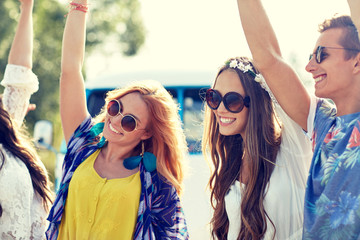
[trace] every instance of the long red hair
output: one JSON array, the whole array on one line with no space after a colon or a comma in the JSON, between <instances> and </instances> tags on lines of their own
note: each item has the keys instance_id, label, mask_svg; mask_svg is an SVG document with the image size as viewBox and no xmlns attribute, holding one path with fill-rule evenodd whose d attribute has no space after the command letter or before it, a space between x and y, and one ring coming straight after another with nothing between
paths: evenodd
<instances>
[{"instance_id":1,"label":"long red hair","mask_svg":"<svg viewBox=\"0 0 360 240\"><path fill-rule=\"evenodd\" d=\"M145 143L145 151L152 152L157 158L157 171L169 181L170 181L180 195L182 191L182 182L184 177L185 159L187 148L186 139L181 125L181 121L178 112L178 106L174 101L168 91L157 81L143 81L135 82L123 88L121 88L108 92L105 101L107 102L96 119L96 121L100 122L104 121L106 113L106 106L109 101L113 99L118 99L127 94L135 92L139 93L149 109L150 119L146 130L152 134L152 137L144 141ZM140 152L141 147L140 144L133 150Z\"/></svg>"}]
</instances>

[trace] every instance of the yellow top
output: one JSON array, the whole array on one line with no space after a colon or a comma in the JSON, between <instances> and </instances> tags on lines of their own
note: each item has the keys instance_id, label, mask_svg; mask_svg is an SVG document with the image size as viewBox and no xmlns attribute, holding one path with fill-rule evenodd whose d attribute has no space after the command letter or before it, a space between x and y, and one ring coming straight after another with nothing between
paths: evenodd
<instances>
[{"instance_id":1,"label":"yellow top","mask_svg":"<svg viewBox=\"0 0 360 240\"><path fill-rule=\"evenodd\" d=\"M60 226L58 239L77 240L90 239L99 240L114 239L129 240L133 238L137 217L141 191L141 186L140 173L138 172L126 178L111 179L101 178L94 169L94 162L101 150L97 150L82 163L75 171L69 185L69 189L64 212Z\"/></svg>"}]
</instances>

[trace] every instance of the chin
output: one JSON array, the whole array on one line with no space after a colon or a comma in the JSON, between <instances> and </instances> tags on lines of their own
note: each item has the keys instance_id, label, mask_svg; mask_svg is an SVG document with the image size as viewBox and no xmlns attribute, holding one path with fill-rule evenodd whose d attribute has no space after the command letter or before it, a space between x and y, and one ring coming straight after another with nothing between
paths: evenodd
<instances>
[{"instance_id":1,"label":"chin","mask_svg":"<svg viewBox=\"0 0 360 240\"><path fill-rule=\"evenodd\" d=\"M238 134L236 131L230 130L231 129L225 130L220 128L219 131L221 135L226 136L230 136Z\"/></svg>"},{"instance_id":2,"label":"chin","mask_svg":"<svg viewBox=\"0 0 360 240\"><path fill-rule=\"evenodd\" d=\"M319 90L315 90L314 95L319 98L329 98L329 96L327 96L327 95L322 92L324 91Z\"/></svg>"}]
</instances>

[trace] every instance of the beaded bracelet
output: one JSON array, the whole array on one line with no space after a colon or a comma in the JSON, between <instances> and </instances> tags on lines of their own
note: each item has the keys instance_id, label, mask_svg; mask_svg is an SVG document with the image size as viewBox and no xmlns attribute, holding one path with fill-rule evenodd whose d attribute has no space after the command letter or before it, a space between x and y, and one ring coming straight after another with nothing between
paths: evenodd
<instances>
[{"instance_id":1,"label":"beaded bracelet","mask_svg":"<svg viewBox=\"0 0 360 240\"><path fill-rule=\"evenodd\" d=\"M83 4L72 2L70 2L69 5L69 9L68 13L63 17L67 17L71 11L72 12L74 10L83 11L81 12L87 13L88 11L88 7L87 5L89 4Z\"/></svg>"}]
</instances>

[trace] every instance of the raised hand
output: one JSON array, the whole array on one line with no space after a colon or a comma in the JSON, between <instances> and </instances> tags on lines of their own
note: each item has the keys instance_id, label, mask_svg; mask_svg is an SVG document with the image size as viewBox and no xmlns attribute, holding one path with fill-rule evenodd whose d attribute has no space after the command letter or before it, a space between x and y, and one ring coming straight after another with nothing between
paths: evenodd
<instances>
[{"instance_id":1,"label":"raised hand","mask_svg":"<svg viewBox=\"0 0 360 240\"><path fill-rule=\"evenodd\" d=\"M32 8L33 6L34 0L20 0L18 1L22 4L21 5L25 7L26 6L27 7L28 6Z\"/></svg>"}]
</instances>

